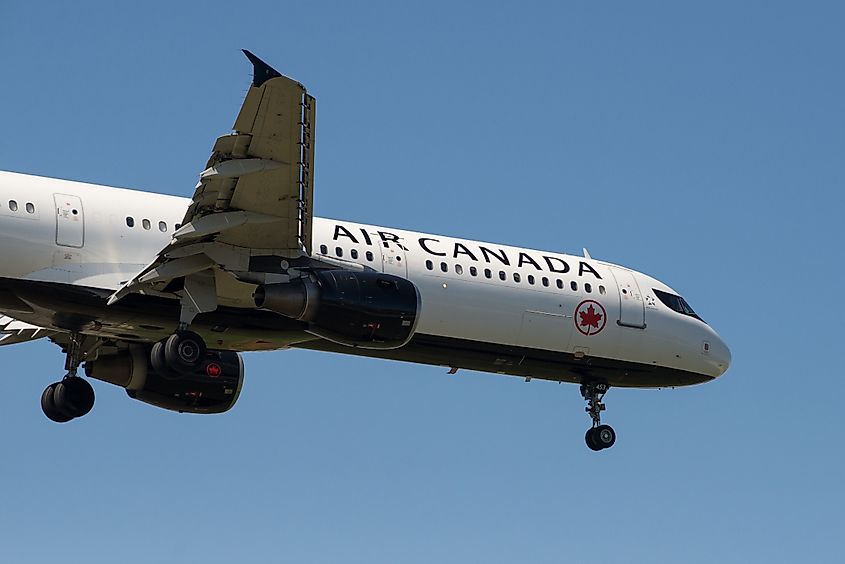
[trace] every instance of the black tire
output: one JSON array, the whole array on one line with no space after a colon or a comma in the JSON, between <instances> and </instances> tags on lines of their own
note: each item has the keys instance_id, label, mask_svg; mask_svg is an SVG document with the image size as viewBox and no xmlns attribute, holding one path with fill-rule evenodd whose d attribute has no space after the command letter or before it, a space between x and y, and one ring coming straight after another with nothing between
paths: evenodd
<instances>
[{"instance_id":1,"label":"black tire","mask_svg":"<svg viewBox=\"0 0 845 564\"><path fill-rule=\"evenodd\" d=\"M158 341L152 345L150 353L150 365L157 374L166 379L177 379L179 374L171 370L166 361L164 349L165 341Z\"/></svg>"},{"instance_id":2,"label":"black tire","mask_svg":"<svg viewBox=\"0 0 845 564\"><path fill-rule=\"evenodd\" d=\"M43 392L41 398L41 403L42 411L48 419L57 423L65 423L71 420L72 418L65 415L57 410L54 400L54 388L58 385L54 383L47 387Z\"/></svg>"},{"instance_id":3,"label":"black tire","mask_svg":"<svg viewBox=\"0 0 845 564\"><path fill-rule=\"evenodd\" d=\"M594 434L595 428L591 428L587 430L585 437L585 441L587 445L591 450L596 451L601 450L601 447L596 444L594 440Z\"/></svg>"},{"instance_id":4,"label":"black tire","mask_svg":"<svg viewBox=\"0 0 845 564\"><path fill-rule=\"evenodd\" d=\"M75 376L70 376L55 385L53 393L54 404L58 411L71 418L82 417L91 411L95 402L95 394L93 389L89 383L82 378Z\"/></svg>"},{"instance_id":5,"label":"black tire","mask_svg":"<svg viewBox=\"0 0 845 564\"><path fill-rule=\"evenodd\" d=\"M205 359L207 348L202 338L195 333L188 331L183 332L178 332L170 336L164 343L164 355L167 366L174 372L179 373L187 372L195 370L202 364Z\"/></svg>"},{"instance_id":6,"label":"black tire","mask_svg":"<svg viewBox=\"0 0 845 564\"><path fill-rule=\"evenodd\" d=\"M608 425L600 425L593 430L593 442L601 449L609 448L613 446L616 440L616 435L614 430Z\"/></svg>"}]
</instances>

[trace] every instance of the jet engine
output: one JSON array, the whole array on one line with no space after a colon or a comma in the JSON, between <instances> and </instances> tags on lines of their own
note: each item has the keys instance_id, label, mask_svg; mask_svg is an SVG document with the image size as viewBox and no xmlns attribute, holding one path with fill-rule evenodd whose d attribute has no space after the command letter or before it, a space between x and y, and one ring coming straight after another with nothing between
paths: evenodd
<instances>
[{"instance_id":1,"label":"jet engine","mask_svg":"<svg viewBox=\"0 0 845 564\"><path fill-rule=\"evenodd\" d=\"M148 346L132 344L130 348L111 355L102 355L93 361L86 362L85 371L88 376L123 387L131 398L171 411L208 414L225 412L232 408L238 399L242 387L244 375L243 361L238 353L208 350L205 359L194 371L180 374L176 377L172 375L163 376L155 371L149 363L150 351Z\"/></svg>"},{"instance_id":2,"label":"jet engine","mask_svg":"<svg viewBox=\"0 0 845 564\"><path fill-rule=\"evenodd\" d=\"M288 283L271 284L259 286L253 296L256 305L295 319L308 322L310 333L340 344L369 349L391 349L401 347L412 338L417 322L420 308L420 297L416 286L408 280L392 275L370 271L324 270L315 273L313 278L300 278Z\"/></svg>"}]
</instances>

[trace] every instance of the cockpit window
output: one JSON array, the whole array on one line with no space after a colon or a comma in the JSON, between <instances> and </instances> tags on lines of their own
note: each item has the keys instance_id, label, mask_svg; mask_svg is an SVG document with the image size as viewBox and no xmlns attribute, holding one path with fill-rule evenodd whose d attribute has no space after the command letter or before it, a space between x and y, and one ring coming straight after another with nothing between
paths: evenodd
<instances>
[{"instance_id":1,"label":"cockpit window","mask_svg":"<svg viewBox=\"0 0 845 564\"><path fill-rule=\"evenodd\" d=\"M688 303L682 297L659 290L654 289L655 294L662 303L674 311L686 315L690 316L703 321L694 311Z\"/></svg>"}]
</instances>

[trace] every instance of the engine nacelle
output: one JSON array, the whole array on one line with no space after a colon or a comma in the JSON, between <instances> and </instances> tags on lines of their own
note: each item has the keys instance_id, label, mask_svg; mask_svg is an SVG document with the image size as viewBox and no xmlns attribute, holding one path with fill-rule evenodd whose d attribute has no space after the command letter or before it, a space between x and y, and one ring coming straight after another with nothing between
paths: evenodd
<instances>
[{"instance_id":1,"label":"engine nacelle","mask_svg":"<svg viewBox=\"0 0 845 564\"><path fill-rule=\"evenodd\" d=\"M239 397L244 377L243 361L238 353L222 351L208 351L204 362L194 371L181 374L178 378L164 377L153 370L149 363L150 347L132 344L130 348L114 355L100 356L97 360L85 363L85 371L88 376L123 387L131 398L168 410L192 413L222 413L232 408Z\"/></svg>"},{"instance_id":2,"label":"engine nacelle","mask_svg":"<svg viewBox=\"0 0 845 564\"><path fill-rule=\"evenodd\" d=\"M389 349L401 347L410 340L416 327L420 306L419 292L413 283L401 277L370 271L324 270L315 273L314 279L302 278L291 282L259 286L253 296L257 307L268 309L289 317L309 323L309 332L325 339L345 345L371 349Z\"/></svg>"}]
</instances>

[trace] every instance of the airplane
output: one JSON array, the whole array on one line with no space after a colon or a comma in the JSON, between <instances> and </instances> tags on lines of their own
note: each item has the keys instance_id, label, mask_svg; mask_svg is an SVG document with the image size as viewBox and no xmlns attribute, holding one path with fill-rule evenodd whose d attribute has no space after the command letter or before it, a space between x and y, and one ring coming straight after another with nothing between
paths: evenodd
<instances>
[{"instance_id":1,"label":"airplane","mask_svg":"<svg viewBox=\"0 0 845 564\"><path fill-rule=\"evenodd\" d=\"M63 349L66 375L43 390L41 408L50 421L65 423L89 413L95 401L93 388L85 376L125 388L129 397L167 410L203 414L225 412L236 404L244 381L243 352L295 348L351 354L459 369L578 384L591 422L584 439L593 452L609 448L617 441L614 429L600 420L609 387L658 388L684 386L711 381L727 371L732 355L722 339L673 288L644 273L592 258L586 249L578 256L316 217L312 216L316 101L303 86L244 50L253 67L253 79L232 130L217 139L191 199L0 171L0 346L46 338Z\"/></svg>"}]
</instances>

